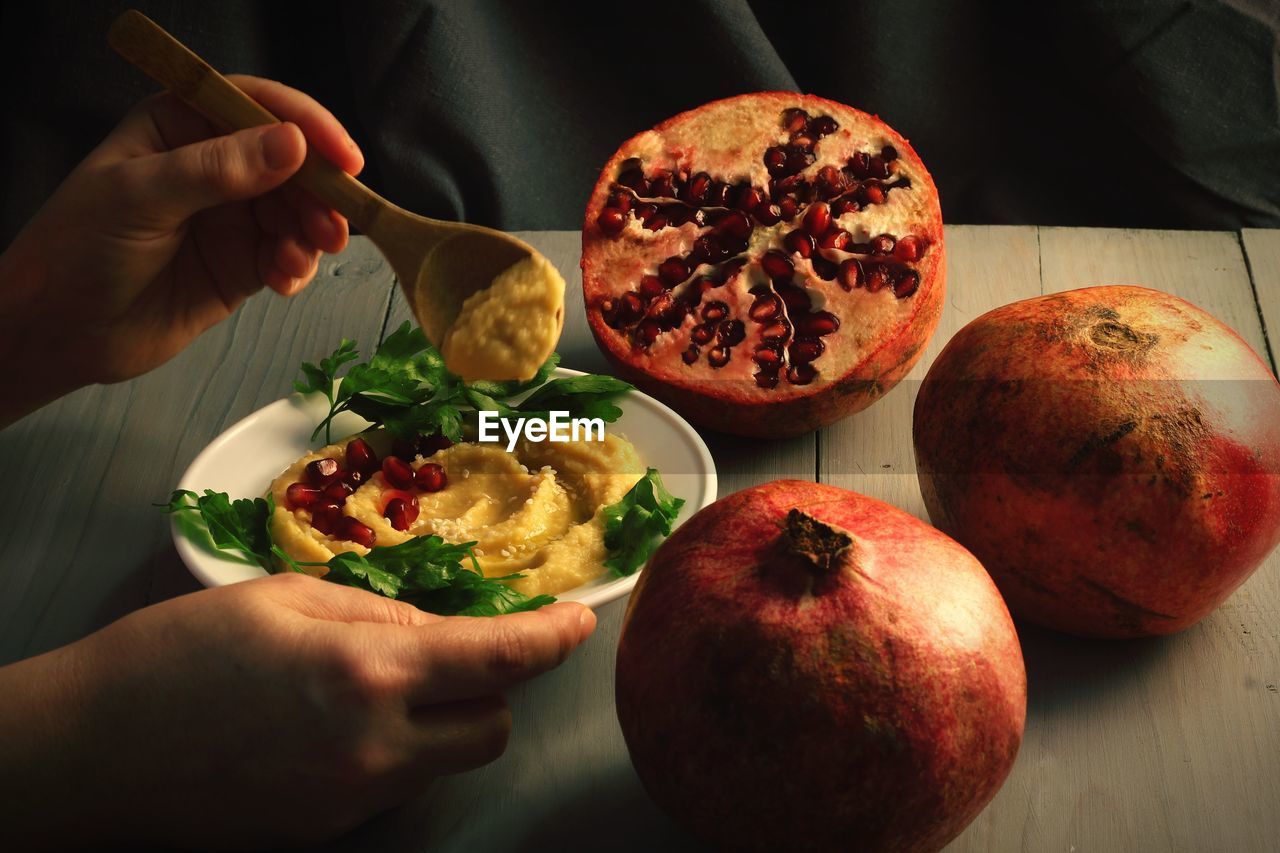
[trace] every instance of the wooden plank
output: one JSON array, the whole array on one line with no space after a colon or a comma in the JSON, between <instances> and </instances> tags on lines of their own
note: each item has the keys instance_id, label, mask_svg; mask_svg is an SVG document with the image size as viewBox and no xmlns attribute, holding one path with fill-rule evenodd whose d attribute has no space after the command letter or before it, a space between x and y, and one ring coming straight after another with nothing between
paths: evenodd
<instances>
[{"instance_id":1,"label":"wooden plank","mask_svg":"<svg viewBox=\"0 0 1280 853\"><path fill-rule=\"evenodd\" d=\"M1019 760L998 799L953 846L954 850L1015 849L1148 849L1265 851L1280 837L1280 768L1274 758L1280 754L1280 630L1280 554L1274 554L1227 602L1201 624L1175 637L1127 642L1083 641L1019 625L1030 683L1029 725ZM1046 292L1102 283L1140 283L1185 297L1232 325L1259 350L1262 336L1238 242L1229 234L1045 228L1040 232L1041 268Z\"/></svg>"},{"instance_id":2,"label":"wooden plank","mask_svg":"<svg viewBox=\"0 0 1280 853\"><path fill-rule=\"evenodd\" d=\"M1261 313L1269 347L1270 362L1275 373L1280 356L1280 229L1245 229L1240 234L1252 279L1254 292Z\"/></svg>"},{"instance_id":3,"label":"wooden plank","mask_svg":"<svg viewBox=\"0 0 1280 853\"><path fill-rule=\"evenodd\" d=\"M977 316L1001 305L1040 294L1037 236L1035 227L948 226L946 230L948 290L943 315L923 357L903 382L871 407L820 432L818 480L882 499L927 520L915 472L911 429L913 408L919 385L932 361L955 332Z\"/></svg>"},{"instance_id":4,"label":"wooden plank","mask_svg":"<svg viewBox=\"0 0 1280 853\"><path fill-rule=\"evenodd\" d=\"M166 518L150 505L165 499L193 457L221 431L252 411L289 393L300 361L328 353L343 335L374 341L384 319L391 279L384 263L366 240L357 238L343 255L324 261L316 284L292 300L262 294L248 301L231 319L206 333L178 358L143 378L117 386L85 388L0 432L0 478L22 487L0 490L0 585L0 662L7 662L67 643L154 599L198 588L172 549Z\"/></svg>"}]
</instances>

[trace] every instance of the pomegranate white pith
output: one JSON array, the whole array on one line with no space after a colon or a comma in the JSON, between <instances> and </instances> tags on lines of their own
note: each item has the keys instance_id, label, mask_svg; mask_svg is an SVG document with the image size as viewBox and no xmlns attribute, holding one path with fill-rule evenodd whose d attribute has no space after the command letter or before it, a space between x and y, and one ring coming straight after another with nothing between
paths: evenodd
<instances>
[{"instance_id":1,"label":"pomegranate white pith","mask_svg":"<svg viewBox=\"0 0 1280 853\"><path fill-rule=\"evenodd\" d=\"M942 225L935 187L909 143L877 118L822 98L788 93L761 93L718 101L680 115L626 142L606 165L588 206L584 228L583 274L586 311L595 338L620 372L697 422L729 432L766 436L800 434L868 406L901 378L919 356L940 315L944 286Z\"/></svg>"}]
</instances>

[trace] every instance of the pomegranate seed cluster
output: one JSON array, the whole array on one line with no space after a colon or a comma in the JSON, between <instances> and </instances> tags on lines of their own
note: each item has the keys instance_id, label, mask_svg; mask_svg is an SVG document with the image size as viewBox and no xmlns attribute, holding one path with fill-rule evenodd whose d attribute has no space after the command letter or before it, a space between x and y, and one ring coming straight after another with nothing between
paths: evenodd
<instances>
[{"instance_id":1,"label":"pomegranate seed cluster","mask_svg":"<svg viewBox=\"0 0 1280 853\"><path fill-rule=\"evenodd\" d=\"M343 461L330 457L314 460L305 467L304 480L290 484L285 492L289 510L307 510L311 516L311 526L322 534L353 542L368 548L376 543L376 534L368 525L342 512L348 497L380 472L386 485L382 513L394 529L404 532L417 519L420 509L415 492L437 493L447 486L448 478L444 467L437 463L425 462L415 470L410 463L418 457L428 457L453 445L450 440L440 435L394 440L391 454L380 460L371 446L363 438L354 438L346 446Z\"/></svg>"},{"instance_id":2,"label":"pomegranate seed cluster","mask_svg":"<svg viewBox=\"0 0 1280 853\"><path fill-rule=\"evenodd\" d=\"M910 178L899 173L897 151L887 144L877 153L855 151L842 167L826 164L810 177L802 173L816 162L819 141L840 129L834 118L791 107L780 114L789 141L766 148L762 156L770 180L761 188L746 181L730 182L703 172L646 171L638 157L623 162L596 224L606 236L619 239L631 219L654 232L691 223L703 229L685 256L671 256L640 278L635 289L599 302L603 318L611 328L625 332L635 348L648 348L663 335L685 327L687 318L694 318L681 359L690 368L702 359L713 368L725 367L748 336L748 322L759 326L759 343L741 357L754 361L756 385L773 389L783 380L793 385L808 385L819 375L815 364L826 349L823 338L836 332L841 320L829 311L815 309L807 291L796 282L796 259L805 259L821 282L831 282L844 290L891 291L899 299L911 298L920 285L920 273L911 265L923 258L928 240L916 235L880 234L860 243L836 222L842 216L887 202L890 192L910 189ZM727 301L716 298L716 291L735 279L749 263L756 263L769 281L750 290L754 299L745 317L733 317ZM795 222L794 229L783 232L779 243L753 261L745 255L755 228Z\"/></svg>"}]
</instances>

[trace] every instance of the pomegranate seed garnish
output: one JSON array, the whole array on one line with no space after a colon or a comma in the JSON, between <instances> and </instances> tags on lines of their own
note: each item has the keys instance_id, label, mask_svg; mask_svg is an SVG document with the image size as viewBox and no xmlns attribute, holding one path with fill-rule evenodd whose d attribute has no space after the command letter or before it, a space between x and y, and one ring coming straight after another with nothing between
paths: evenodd
<instances>
[{"instance_id":1,"label":"pomegranate seed garnish","mask_svg":"<svg viewBox=\"0 0 1280 853\"><path fill-rule=\"evenodd\" d=\"M410 526L421 512L416 500L408 503L398 497L388 502L383 514L395 530L400 531L408 530Z\"/></svg>"},{"instance_id":2,"label":"pomegranate seed garnish","mask_svg":"<svg viewBox=\"0 0 1280 853\"><path fill-rule=\"evenodd\" d=\"M448 476L444 467L436 463L426 463L418 469L415 479L417 486L424 491L434 493L442 490L448 485Z\"/></svg>"},{"instance_id":3,"label":"pomegranate seed garnish","mask_svg":"<svg viewBox=\"0 0 1280 853\"><path fill-rule=\"evenodd\" d=\"M888 271L883 265L875 264L868 267L865 271L865 282L867 290L871 292L877 292L890 284L890 277Z\"/></svg>"},{"instance_id":4,"label":"pomegranate seed garnish","mask_svg":"<svg viewBox=\"0 0 1280 853\"><path fill-rule=\"evenodd\" d=\"M813 337L831 334L838 330L840 323L838 318L832 313L825 311L821 311L805 315L796 319L797 329L797 334L806 337Z\"/></svg>"},{"instance_id":5,"label":"pomegranate seed garnish","mask_svg":"<svg viewBox=\"0 0 1280 853\"><path fill-rule=\"evenodd\" d=\"M340 476L341 469L338 461L334 458L326 457L311 462L306 466L305 471L308 482L320 488L328 485Z\"/></svg>"},{"instance_id":6,"label":"pomegranate seed garnish","mask_svg":"<svg viewBox=\"0 0 1280 853\"><path fill-rule=\"evenodd\" d=\"M691 343L682 353L682 360L687 365L693 365L697 360L700 353L699 345Z\"/></svg>"},{"instance_id":7,"label":"pomegranate seed garnish","mask_svg":"<svg viewBox=\"0 0 1280 853\"><path fill-rule=\"evenodd\" d=\"M892 162L898 158L898 153L892 145L885 145L882 149L880 157L887 162Z\"/></svg>"},{"instance_id":8,"label":"pomegranate seed garnish","mask_svg":"<svg viewBox=\"0 0 1280 853\"><path fill-rule=\"evenodd\" d=\"M286 494L288 508L292 509L307 508L312 506L320 500L322 495L322 488L310 486L300 482L296 482L287 487Z\"/></svg>"},{"instance_id":9,"label":"pomegranate seed garnish","mask_svg":"<svg viewBox=\"0 0 1280 853\"><path fill-rule=\"evenodd\" d=\"M904 270L900 277L898 277L893 286L895 295L899 298L905 298L910 296L915 293L918 288L920 281L920 277L918 272L914 270Z\"/></svg>"},{"instance_id":10,"label":"pomegranate seed garnish","mask_svg":"<svg viewBox=\"0 0 1280 853\"><path fill-rule=\"evenodd\" d=\"M921 239L913 235L906 235L897 241L896 250L897 257L904 261L913 262L919 260L923 253L923 243Z\"/></svg>"},{"instance_id":11,"label":"pomegranate seed garnish","mask_svg":"<svg viewBox=\"0 0 1280 853\"><path fill-rule=\"evenodd\" d=\"M817 375L817 371L810 364L794 365L787 370L787 378L790 383L794 385L805 385L810 384Z\"/></svg>"},{"instance_id":12,"label":"pomegranate seed garnish","mask_svg":"<svg viewBox=\"0 0 1280 853\"><path fill-rule=\"evenodd\" d=\"M879 255L887 255L892 254L896 243L895 239L890 234L882 234L873 238L870 242L870 246L872 254Z\"/></svg>"},{"instance_id":13,"label":"pomegranate seed garnish","mask_svg":"<svg viewBox=\"0 0 1280 853\"><path fill-rule=\"evenodd\" d=\"M721 368L727 364L730 360L731 352L729 348L724 346L712 348L708 353L707 358L708 363L714 368Z\"/></svg>"},{"instance_id":14,"label":"pomegranate seed garnish","mask_svg":"<svg viewBox=\"0 0 1280 853\"><path fill-rule=\"evenodd\" d=\"M407 503L414 502L415 504L417 499L414 493L405 490L395 489L384 489L381 494L380 499L379 511L384 514L389 503L393 500L398 498Z\"/></svg>"},{"instance_id":15,"label":"pomegranate seed garnish","mask_svg":"<svg viewBox=\"0 0 1280 853\"><path fill-rule=\"evenodd\" d=\"M780 205L773 203L766 204L762 203L753 209L752 213L760 224L767 226L771 226L776 224L781 221L782 215Z\"/></svg>"},{"instance_id":16,"label":"pomegranate seed garnish","mask_svg":"<svg viewBox=\"0 0 1280 853\"><path fill-rule=\"evenodd\" d=\"M323 495L326 500L340 505L344 503L349 495L353 493L354 489L345 483L339 480L326 487L323 491Z\"/></svg>"},{"instance_id":17,"label":"pomegranate seed garnish","mask_svg":"<svg viewBox=\"0 0 1280 853\"><path fill-rule=\"evenodd\" d=\"M343 475L341 481L351 487L353 491L357 489L368 480L369 475L363 471L353 470L348 470Z\"/></svg>"},{"instance_id":18,"label":"pomegranate seed garnish","mask_svg":"<svg viewBox=\"0 0 1280 853\"><path fill-rule=\"evenodd\" d=\"M703 308L701 314L703 319L709 322L715 322L720 320L727 316L728 312L728 307L726 303L717 300L707 303Z\"/></svg>"},{"instance_id":19,"label":"pomegranate seed garnish","mask_svg":"<svg viewBox=\"0 0 1280 853\"><path fill-rule=\"evenodd\" d=\"M361 438L355 438L348 443L345 452L346 465L349 471L365 473L370 473L377 470L379 466L379 461L377 455L368 442Z\"/></svg>"},{"instance_id":20,"label":"pomegranate seed garnish","mask_svg":"<svg viewBox=\"0 0 1280 853\"><path fill-rule=\"evenodd\" d=\"M779 348L771 346L762 346L757 349L753 355L753 360L758 364L765 367L776 366L781 364L782 360L782 355Z\"/></svg>"},{"instance_id":21,"label":"pomegranate seed garnish","mask_svg":"<svg viewBox=\"0 0 1280 853\"><path fill-rule=\"evenodd\" d=\"M393 488L406 489L412 485L414 480L414 472L410 465L402 458L394 456L383 459L382 470L384 478Z\"/></svg>"},{"instance_id":22,"label":"pomegranate seed garnish","mask_svg":"<svg viewBox=\"0 0 1280 853\"><path fill-rule=\"evenodd\" d=\"M794 341L788 350L794 364L808 364L821 356L825 349L824 343L818 338L802 338Z\"/></svg>"},{"instance_id":23,"label":"pomegranate seed garnish","mask_svg":"<svg viewBox=\"0 0 1280 853\"><path fill-rule=\"evenodd\" d=\"M780 300L775 294L767 294L756 299L749 310L749 316L753 321L762 322L769 320L776 316L781 308Z\"/></svg>"},{"instance_id":24,"label":"pomegranate seed garnish","mask_svg":"<svg viewBox=\"0 0 1280 853\"><path fill-rule=\"evenodd\" d=\"M847 250L852 240L850 233L842 229L835 229L824 234L819 241L819 247L824 249Z\"/></svg>"},{"instance_id":25,"label":"pomegranate seed garnish","mask_svg":"<svg viewBox=\"0 0 1280 853\"><path fill-rule=\"evenodd\" d=\"M861 263L855 258L850 258L841 263L838 272L838 279L841 286L847 291L861 286L863 275Z\"/></svg>"},{"instance_id":26,"label":"pomegranate seed garnish","mask_svg":"<svg viewBox=\"0 0 1280 853\"><path fill-rule=\"evenodd\" d=\"M609 236L618 236L624 229L626 224L627 216L624 211L611 207L607 207L602 210L597 219L597 223L603 233Z\"/></svg>"},{"instance_id":27,"label":"pomegranate seed garnish","mask_svg":"<svg viewBox=\"0 0 1280 853\"><path fill-rule=\"evenodd\" d=\"M787 250L804 258L811 257L816 248L816 242L812 236L803 230L791 231L782 241Z\"/></svg>"},{"instance_id":28,"label":"pomegranate seed garnish","mask_svg":"<svg viewBox=\"0 0 1280 853\"><path fill-rule=\"evenodd\" d=\"M642 298L652 299L665 291L665 288L662 282L657 276L651 275L644 275L641 279L638 291Z\"/></svg>"},{"instance_id":29,"label":"pomegranate seed garnish","mask_svg":"<svg viewBox=\"0 0 1280 853\"><path fill-rule=\"evenodd\" d=\"M814 271L823 280L830 281L836 278L838 271L837 264L816 254L811 260Z\"/></svg>"},{"instance_id":30,"label":"pomegranate seed garnish","mask_svg":"<svg viewBox=\"0 0 1280 853\"><path fill-rule=\"evenodd\" d=\"M714 336L714 329L710 324L696 325L691 332L691 339L695 344L704 345L710 342Z\"/></svg>"},{"instance_id":31,"label":"pomegranate seed garnish","mask_svg":"<svg viewBox=\"0 0 1280 853\"><path fill-rule=\"evenodd\" d=\"M690 274L689 266L685 260L677 256L672 256L658 265L658 276L665 285L673 286L686 280Z\"/></svg>"},{"instance_id":32,"label":"pomegranate seed garnish","mask_svg":"<svg viewBox=\"0 0 1280 853\"><path fill-rule=\"evenodd\" d=\"M717 329L716 334L720 343L726 346L733 346L741 342L745 337L745 325L741 320L733 319L728 319L721 322Z\"/></svg>"},{"instance_id":33,"label":"pomegranate seed garnish","mask_svg":"<svg viewBox=\"0 0 1280 853\"><path fill-rule=\"evenodd\" d=\"M820 138L829 135L837 130L839 126L835 119L829 116L819 116L812 121L809 126L809 131L816 136Z\"/></svg>"},{"instance_id":34,"label":"pomegranate seed garnish","mask_svg":"<svg viewBox=\"0 0 1280 853\"><path fill-rule=\"evenodd\" d=\"M717 232L728 235L736 239L743 240L749 238L753 230L750 220L742 211L729 211L716 220L713 227Z\"/></svg>"},{"instance_id":35,"label":"pomegranate seed garnish","mask_svg":"<svg viewBox=\"0 0 1280 853\"><path fill-rule=\"evenodd\" d=\"M765 274L775 281L780 280L789 281L794 273L794 265L790 258L778 250L770 250L763 255L760 261L760 265Z\"/></svg>"},{"instance_id":36,"label":"pomegranate seed garnish","mask_svg":"<svg viewBox=\"0 0 1280 853\"><path fill-rule=\"evenodd\" d=\"M447 449L453 446L454 442L443 434L435 433L436 434L420 436L417 443L419 454L425 457L430 456L438 451Z\"/></svg>"},{"instance_id":37,"label":"pomegranate seed garnish","mask_svg":"<svg viewBox=\"0 0 1280 853\"><path fill-rule=\"evenodd\" d=\"M796 134L805 131L809 124L810 118L808 113L802 109L798 108L788 108L782 112L782 127L792 134Z\"/></svg>"},{"instance_id":38,"label":"pomegranate seed garnish","mask_svg":"<svg viewBox=\"0 0 1280 853\"><path fill-rule=\"evenodd\" d=\"M827 204L819 202L810 205L803 219L803 226L806 232L816 238L821 237L827 233L831 225L831 209Z\"/></svg>"},{"instance_id":39,"label":"pomegranate seed garnish","mask_svg":"<svg viewBox=\"0 0 1280 853\"><path fill-rule=\"evenodd\" d=\"M418 455L417 439L394 438L392 442L392 456L399 458L406 461L410 461Z\"/></svg>"},{"instance_id":40,"label":"pomegranate seed garnish","mask_svg":"<svg viewBox=\"0 0 1280 853\"><path fill-rule=\"evenodd\" d=\"M337 523L336 534L339 538L353 542L367 548L371 548L377 539L373 530L355 518L348 516L342 516Z\"/></svg>"},{"instance_id":41,"label":"pomegranate seed garnish","mask_svg":"<svg viewBox=\"0 0 1280 853\"><path fill-rule=\"evenodd\" d=\"M315 506L312 510L311 525L314 529L327 536L333 535L342 516L341 507L332 503L326 503Z\"/></svg>"}]
</instances>

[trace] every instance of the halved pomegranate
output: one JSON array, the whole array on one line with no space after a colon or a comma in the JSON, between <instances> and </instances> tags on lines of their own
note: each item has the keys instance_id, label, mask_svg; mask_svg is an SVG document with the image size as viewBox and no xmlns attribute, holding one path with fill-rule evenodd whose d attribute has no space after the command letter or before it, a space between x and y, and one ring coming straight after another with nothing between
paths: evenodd
<instances>
[{"instance_id":1,"label":"halved pomegranate","mask_svg":"<svg viewBox=\"0 0 1280 853\"><path fill-rule=\"evenodd\" d=\"M816 96L769 92L716 101L677 116L627 141L606 165L587 206L582 263L587 318L596 340L620 374L700 424L731 433L769 437L802 434L867 407L901 379L919 358L940 317L944 293L943 232L937 193L929 174L906 140L874 116Z\"/></svg>"}]
</instances>

